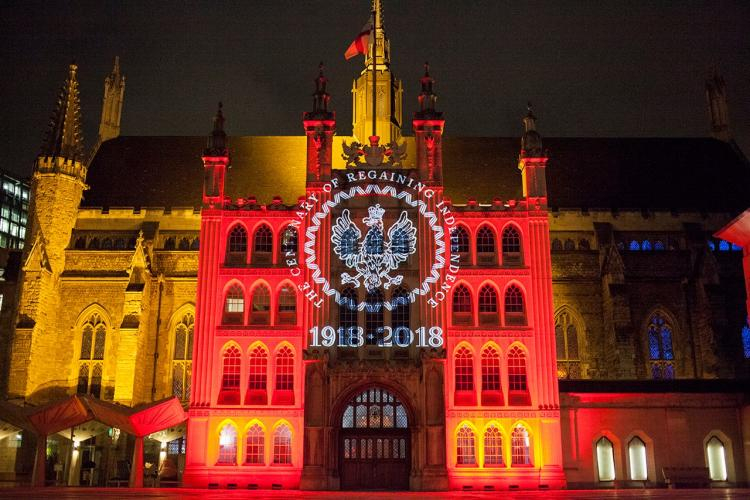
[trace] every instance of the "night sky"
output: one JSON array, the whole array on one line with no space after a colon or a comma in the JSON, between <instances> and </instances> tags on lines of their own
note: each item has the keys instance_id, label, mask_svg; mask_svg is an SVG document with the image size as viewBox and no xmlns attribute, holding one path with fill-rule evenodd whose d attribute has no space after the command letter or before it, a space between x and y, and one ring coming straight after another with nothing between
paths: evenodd
<instances>
[{"instance_id":1,"label":"night sky","mask_svg":"<svg viewBox=\"0 0 750 500\"><path fill-rule=\"evenodd\" d=\"M731 121L736 139L746 153L750 151L750 2L566 1L537 2L384 0L384 19L392 50L392 71L404 81L406 123L414 110L423 61L430 60L440 107L446 114L446 135L518 136L526 101L532 100L542 136L706 136L709 130L703 81L715 64L727 81ZM0 167L22 175L29 175L57 94L71 60L78 62L86 146L94 144L100 116L103 81L118 54L127 79L122 124L122 135L206 135L218 101L223 100L229 135L301 135L301 112L309 108L318 61L324 60L340 134L351 134L351 84L362 68L362 57L346 62L342 54L368 18L369 1L270 0L263 2L40 2L3 0L0 4L0 58L4 72L0 80Z\"/></svg>"}]
</instances>

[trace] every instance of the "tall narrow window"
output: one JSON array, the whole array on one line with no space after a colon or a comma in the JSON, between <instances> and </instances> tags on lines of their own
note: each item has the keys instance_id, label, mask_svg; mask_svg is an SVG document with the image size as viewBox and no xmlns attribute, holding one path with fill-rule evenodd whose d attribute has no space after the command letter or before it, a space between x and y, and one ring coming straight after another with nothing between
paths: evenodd
<instances>
[{"instance_id":1,"label":"tall narrow window","mask_svg":"<svg viewBox=\"0 0 750 500\"><path fill-rule=\"evenodd\" d=\"M471 293L467 287L463 285L460 285L454 289L452 303L452 320L454 325L469 325L473 324L472 309L472 300Z\"/></svg>"},{"instance_id":2,"label":"tall narrow window","mask_svg":"<svg viewBox=\"0 0 750 500\"><path fill-rule=\"evenodd\" d=\"M496 254L495 237L493 232L488 226L483 226L477 233L476 247L477 249L477 265L492 265L496 264Z\"/></svg>"},{"instance_id":3,"label":"tall narrow window","mask_svg":"<svg viewBox=\"0 0 750 500\"><path fill-rule=\"evenodd\" d=\"M480 289L479 296L479 321L480 325L495 325L499 324L499 316L497 302L497 294L494 288L490 285L485 285Z\"/></svg>"},{"instance_id":4,"label":"tall narrow window","mask_svg":"<svg viewBox=\"0 0 750 500\"><path fill-rule=\"evenodd\" d=\"M481 404L487 406L502 406L503 400L501 386L500 361L500 356L494 346L487 346L482 350L481 371L481 379L482 383L481 392Z\"/></svg>"},{"instance_id":5,"label":"tall narrow window","mask_svg":"<svg viewBox=\"0 0 750 500\"><path fill-rule=\"evenodd\" d=\"M280 249L284 257L289 256L296 255L298 251L298 239L297 230L291 226L287 226L281 234Z\"/></svg>"},{"instance_id":6,"label":"tall narrow window","mask_svg":"<svg viewBox=\"0 0 750 500\"><path fill-rule=\"evenodd\" d=\"M649 348L649 354L652 379L673 379L675 375L674 370L674 355L672 345L672 327L665 319L663 315L657 312L652 315L647 329Z\"/></svg>"},{"instance_id":7,"label":"tall narrow window","mask_svg":"<svg viewBox=\"0 0 750 500\"><path fill-rule=\"evenodd\" d=\"M484 463L485 467L498 467L504 465L503 456L503 450L502 435L499 429L493 424L486 429L484 437Z\"/></svg>"},{"instance_id":8,"label":"tall narrow window","mask_svg":"<svg viewBox=\"0 0 750 500\"><path fill-rule=\"evenodd\" d=\"M524 427L519 425L513 429L511 436L511 466L532 466L530 448L530 437L528 432Z\"/></svg>"},{"instance_id":9,"label":"tall narrow window","mask_svg":"<svg viewBox=\"0 0 750 500\"><path fill-rule=\"evenodd\" d=\"M557 357L557 372L559 378L572 379L576 379L581 378L581 373L578 343L578 329L569 310L564 309L555 316L555 330Z\"/></svg>"},{"instance_id":10,"label":"tall narrow window","mask_svg":"<svg viewBox=\"0 0 750 500\"><path fill-rule=\"evenodd\" d=\"M246 444L245 463L249 465L263 465L265 462L265 458L264 433L262 427L256 423L248 429L246 439Z\"/></svg>"},{"instance_id":11,"label":"tall narrow window","mask_svg":"<svg viewBox=\"0 0 750 500\"><path fill-rule=\"evenodd\" d=\"M456 350L454 358L455 372L455 405L472 405L476 403L474 391L474 381L473 356L471 352L467 347L461 346Z\"/></svg>"},{"instance_id":12,"label":"tall narrow window","mask_svg":"<svg viewBox=\"0 0 750 500\"><path fill-rule=\"evenodd\" d=\"M271 230L267 225L263 224L255 232L253 240L253 247L252 260L253 264L269 264L272 262L273 244L273 234Z\"/></svg>"},{"instance_id":13,"label":"tall narrow window","mask_svg":"<svg viewBox=\"0 0 750 500\"><path fill-rule=\"evenodd\" d=\"M392 297L391 323L395 345L408 346L410 343L410 303L408 290L401 286L394 290Z\"/></svg>"},{"instance_id":14,"label":"tall narrow window","mask_svg":"<svg viewBox=\"0 0 750 500\"><path fill-rule=\"evenodd\" d=\"M238 284L236 284L231 286L227 292L225 299L223 318L222 323L228 325L243 323L244 309L244 293L242 287Z\"/></svg>"},{"instance_id":15,"label":"tall narrow window","mask_svg":"<svg viewBox=\"0 0 750 500\"><path fill-rule=\"evenodd\" d=\"M378 289L367 292L365 304L365 341L367 345L377 345L382 342L384 333L384 297L382 291Z\"/></svg>"},{"instance_id":16,"label":"tall narrow window","mask_svg":"<svg viewBox=\"0 0 750 500\"><path fill-rule=\"evenodd\" d=\"M646 446L642 439L636 436L628 443L628 455L629 461L630 479L634 481L646 481L648 477Z\"/></svg>"},{"instance_id":17,"label":"tall narrow window","mask_svg":"<svg viewBox=\"0 0 750 500\"><path fill-rule=\"evenodd\" d=\"M464 424L457 432L456 440L457 444L456 455L456 463L460 466L472 466L476 465L475 439L475 435L472 429L468 425Z\"/></svg>"},{"instance_id":18,"label":"tall narrow window","mask_svg":"<svg viewBox=\"0 0 750 500\"><path fill-rule=\"evenodd\" d=\"M244 227L238 224L232 228L228 237L227 246L226 265L231 266L243 265L246 263L247 249L247 232Z\"/></svg>"},{"instance_id":19,"label":"tall narrow window","mask_svg":"<svg viewBox=\"0 0 750 500\"><path fill-rule=\"evenodd\" d=\"M503 266L516 266L522 264L521 238L518 229L513 226L508 226L503 230L502 237L502 262Z\"/></svg>"},{"instance_id":20,"label":"tall narrow window","mask_svg":"<svg viewBox=\"0 0 750 500\"><path fill-rule=\"evenodd\" d=\"M518 326L526 325L526 317L524 299L523 293L519 287L515 285L511 285L506 289L505 296L505 325Z\"/></svg>"},{"instance_id":21,"label":"tall narrow window","mask_svg":"<svg viewBox=\"0 0 750 500\"><path fill-rule=\"evenodd\" d=\"M614 449L612 442L605 437L601 437L596 443L596 453L598 473L598 477L599 481L615 481Z\"/></svg>"},{"instance_id":22,"label":"tall narrow window","mask_svg":"<svg viewBox=\"0 0 750 500\"><path fill-rule=\"evenodd\" d=\"M708 461L709 471L710 477L712 481L727 481L726 453L724 443L717 437L713 435L706 445L706 453Z\"/></svg>"},{"instance_id":23,"label":"tall narrow window","mask_svg":"<svg viewBox=\"0 0 750 500\"><path fill-rule=\"evenodd\" d=\"M288 346L284 346L277 351L275 359L275 387L272 404L294 404L294 353Z\"/></svg>"},{"instance_id":24,"label":"tall narrow window","mask_svg":"<svg viewBox=\"0 0 750 500\"><path fill-rule=\"evenodd\" d=\"M283 324L292 325L296 324L297 297L295 288L291 285L283 285L279 293L278 304L278 323Z\"/></svg>"},{"instance_id":25,"label":"tall narrow window","mask_svg":"<svg viewBox=\"0 0 750 500\"><path fill-rule=\"evenodd\" d=\"M97 398L101 398L101 391L103 367L103 362L105 354L107 327L99 314L93 313L83 325L81 335L82 340L79 361L79 365L77 391L80 394L90 394Z\"/></svg>"},{"instance_id":26,"label":"tall narrow window","mask_svg":"<svg viewBox=\"0 0 750 500\"><path fill-rule=\"evenodd\" d=\"M175 327L174 334L174 346L172 366L172 381L173 395L183 401L188 399L190 394L192 365L192 352L194 325L194 317L192 313L187 313Z\"/></svg>"},{"instance_id":27,"label":"tall narrow window","mask_svg":"<svg viewBox=\"0 0 750 500\"><path fill-rule=\"evenodd\" d=\"M275 465L292 465L292 435L291 431L287 425L283 424L275 428L273 435L273 458L272 463Z\"/></svg>"},{"instance_id":28,"label":"tall narrow window","mask_svg":"<svg viewBox=\"0 0 750 500\"><path fill-rule=\"evenodd\" d=\"M460 264L469 264L471 259L470 254L470 244L469 235L467 231L464 227L459 225L454 228L451 232L451 252L453 255L458 254Z\"/></svg>"},{"instance_id":29,"label":"tall narrow window","mask_svg":"<svg viewBox=\"0 0 750 500\"><path fill-rule=\"evenodd\" d=\"M257 345L250 352L248 368L248 386L245 404L256 405L262 405L267 404L267 376L268 354L265 348L261 345Z\"/></svg>"},{"instance_id":30,"label":"tall narrow window","mask_svg":"<svg viewBox=\"0 0 750 500\"><path fill-rule=\"evenodd\" d=\"M265 285L260 284L253 289L252 297L252 301L251 324L258 325L270 325L270 291Z\"/></svg>"},{"instance_id":31,"label":"tall narrow window","mask_svg":"<svg viewBox=\"0 0 750 500\"><path fill-rule=\"evenodd\" d=\"M354 338L357 333L358 319L358 299L356 290L351 287L347 287L342 291L338 306L339 322L339 326L343 335L345 336L347 345L355 345Z\"/></svg>"},{"instance_id":32,"label":"tall narrow window","mask_svg":"<svg viewBox=\"0 0 750 500\"><path fill-rule=\"evenodd\" d=\"M743 325L741 332L741 340L742 340L744 359L750 359L750 316L748 318L745 325Z\"/></svg>"},{"instance_id":33,"label":"tall narrow window","mask_svg":"<svg viewBox=\"0 0 750 500\"><path fill-rule=\"evenodd\" d=\"M525 353L518 346L514 346L508 353L508 367L509 389L509 405L529 405L530 401L527 381L526 360Z\"/></svg>"},{"instance_id":34,"label":"tall narrow window","mask_svg":"<svg viewBox=\"0 0 750 500\"><path fill-rule=\"evenodd\" d=\"M221 389L218 404L240 404L240 383L241 355L239 349L235 346L231 346L224 350L222 358L222 370Z\"/></svg>"},{"instance_id":35,"label":"tall narrow window","mask_svg":"<svg viewBox=\"0 0 750 500\"><path fill-rule=\"evenodd\" d=\"M237 429L231 424L226 424L221 428L219 435L219 454L217 463L223 465L235 465L237 462Z\"/></svg>"}]
</instances>

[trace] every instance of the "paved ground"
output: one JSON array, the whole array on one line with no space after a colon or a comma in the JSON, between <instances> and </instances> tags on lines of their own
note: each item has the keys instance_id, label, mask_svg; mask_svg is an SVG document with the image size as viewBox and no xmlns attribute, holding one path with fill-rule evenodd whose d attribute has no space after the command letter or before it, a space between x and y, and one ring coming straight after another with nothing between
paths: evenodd
<instances>
[{"instance_id":1,"label":"paved ground","mask_svg":"<svg viewBox=\"0 0 750 500\"><path fill-rule=\"evenodd\" d=\"M750 499L750 489L671 490L663 489L639 490L581 490L559 491L479 492L452 492L430 493L406 492L393 493L373 492L323 492L281 491L213 490L154 488L143 489L89 488L74 488L48 488L40 489L24 488L0 489L0 498L25 499L45 498L64 499L95 498L114 499L133 499L137 498L152 499L230 499L251 498L255 500L268 500L318 498L383 500L396 497L411 500L451 499L470 500L488 500L492 499L525 500L541 499L550 500L592 500L596 499L611 500L644 498L651 500L711 500L716 499L727 500Z\"/></svg>"}]
</instances>

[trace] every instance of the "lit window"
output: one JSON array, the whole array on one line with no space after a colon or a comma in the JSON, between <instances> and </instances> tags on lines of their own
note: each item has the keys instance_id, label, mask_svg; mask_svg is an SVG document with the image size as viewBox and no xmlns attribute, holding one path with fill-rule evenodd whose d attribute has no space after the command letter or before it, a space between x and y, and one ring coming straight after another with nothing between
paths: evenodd
<instances>
[{"instance_id":1,"label":"lit window","mask_svg":"<svg viewBox=\"0 0 750 500\"><path fill-rule=\"evenodd\" d=\"M101 397L101 389L103 366L103 362L105 354L107 327L99 314L93 313L83 325L81 335L81 347L79 359L79 373L77 387L78 394L90 394L98 398Z\"/></svg>"},{"instance_id":2,"label":"lit window","mask_svg":"<svg viewBox=\"0 0 750 500\"><path fill-rule=\"evenodd\" d=\"M650 251L652 250L652 246L649 240L644 240L641 246L641 249L644 251Z\"/></svg>"},{"instance_id":3,"label":"lit window","mask_svg":"<svg viewBox=\"0 0 750 500\"><path fill-rule=\"evenodd\" d=\"M475 440L475 436L473 430L468 425L464 424L458 431L457 436L456 462L458 466L465 465L476 465Z\"/></svg>"},{"instance_id":4,"label":"lit window","mask_svg":"<svg viewBox=\"0 0 750 500\"><path fill-rule=\"evenodd\" d=\"M716 246L714 242L710 240L707 243L709 248L711 251L715 251L716 250Z\"/></svg>"},{"instance_id":5,"label":"lit window","mask_svg":"<svg viewBox=\"0 0 750 500\"><path fill-rule=\"evenodd\" d=\"M367 345L377 345L383 341L384 329L384 297L382 291L378 289L367 292L365 304L365 341Z\"/></svg>"},{"instance_id":6,"label":"lit window","mask_svg":"<svg viewBox=\"0 0 750 500\"><path fill-rule=\"evenodd\" d=\"M265 285L261 284L256 286L252 293L252 303L251 324L259 325L257 324L265 325L270 324L270 291Z\"/></svg>"},{"instance_id":7,"label":"lit window","mask_svg":"<svg viewBox=\"0 0 750 500\"><path fill-rule=\"evenodd\" d=\"M267 374L268 354L266 350L263 346L257 345L250 353L248 369L248 393L246 399L246 404L267 404Z\"/></svg>"},{"instance_id":8,"label":"lit window","mask_svg":"<svg viewBox=\"0 0 750 500\"><path fill-rule=\"evenodd\" d=\"M665 250L665 246L663 242L664 241L658 240L654 243L654 250L657 251L663 251Z\"/></svg>"},{"instance_id":9,"label":"lit window","mask_svg":"<svg viewBox=\"0 0 750 500\"><path fill-rule=\"evenodd\" d=\"M189 313L184 315L182 319L175 327L174 336L175 341L174 346L172 367L173 383L173 395L182 400L187 400L190 394L192 365L192 353L194 326L194 315Z\"/></svg>"},{"instance_id":10,"label":"lit window","mask_svg":"<svg viewBox=\"0 0 750 500\"><path fill-rule=\"evenodd\" d=\"M280 247L282 253L286 254L296 254L298 250L298 241L297 230L289 225L282 233L281 238L281 243Z\"/></svg>"},{"instance_id":11,"label":"lit window","mask_svg":"<svg viewBox=\"0 0 750 500\"><path fill-rule=\"evenodd\" d=\"M292 442L291 444L292 434L288 426L282 424L275 429L273 435L273 465L292 465Z\"/></svg>"},{"instance_id":12,"label":"lit window","mask_svg":"<svg viewBox=\"0 0 750 500\"><path fill-rule=\"evenodd\" d=\"M279 293L278 308L279 317L278 322L281 324L296 324L296 292L294 287L290 285L287 285L282 287Z\"/></svg>"},{"instance_id":13,"label":"lit window","mask_svg":"<svg viewBox=\"0 0 750 500\"><path fill-rule=\"evenodd\" d=\"M719 244L719 251L728 251L730 250L730 246L729 242L725 241L726 240L721 240Z\"/></svg>"},{"instance_id":14,"label":"lit window","mask_svg":"<svg viewBox=\"0 0 750 500\"><path fill-rule=\"evenodd\" d=\"M629 245L629 250L632 251L639 251L640 249L640 245L638 241L634 240L632 240Z\"/></svg>"},{"instance_id":15,"label":"lit window","mask_svg":"<svg viewBox=\"0 0 750 500\"><path fill-rule=\"evenodd\" d=\"M256 423L247 430L246 445L245 463L251 465L263 465L265 461L264 456L265 452L264 443L264 433L262 428Z\"/></svg>"},{"instance_id":16,"label":"lit window","mask_svg":"<svg viewBox=\"0 0 750 500\"><path fill-rule=\"evenodd\" d=\"M499 406L503 404L501 390L500 356L496 349L492 346L488 346L482 351L481 368L481 391L482 389L481 401L482 405L489 406Z\"/></svg>"},{"instance_id":17,"label":"lit window","mask_svg":"<svg viewBox=\"0 0 750 500\"><path fill-rule=\"evenodd\" d=\"M221 384L221 393L219 399L219 404L239 404L240 373L241 365L241 354L237 347L231 346L223 352L223 366Z\"/></svg>"},{"instance_id":18,"label":"lit window","mask_svg":"<svg viewBox=\"0 0 750 500\"><path fill-rule=\"evenodd\" d=\"M555 316L555 328L558 374L558 378L571 378L576 379L581 377L578 343L578 329L570 312L564 309Z\"/></svg>"},{"instance_id":19,"label":"lit window","mask_svg":"<svg viewBox=\"0 0 750 500\"><path fill-rule=\"evenodd\" d=\"M605 437L601 437L596 444L596 455L599 481L615 481L614 450L612 442Z\"/></svg>"},{"instance_id":20,"label":"lit window","mask_svg":"<svg viewBox=\"0 0 750 500\"><path fill-rule=\"evenodd\" d=\"M471 351L467 348L462 346L457 350L454 358L455 362L455 385L456 391L473 391L474 387L473 364L473 357Z\"/></svg>"},{"instance_id":21,"label":"lit window","mask_svg":"<svg viewBox=\"0 0 750 500\"><path fill-rule=\"evenodd\" d=\"M394 342L398 345L408 345L410 342L410 308L409 293L405 287L398 287L392 294L391 324L394 337Z\"/></svg>"},{"instance_id":22,"label":"lit window","mask_svg":"<svg viewBox=\"0 0 750 500\"><path fill-rule=\"evenodd\" d=\"M628 453L630 465L630 479L636 481L646 481L648 478L647 464L646 445L640 438L636 436L628 443Z\"/></svg>"},{"instance_id":23,"label":"lit window","mask_svg":"<svg viewBox=\"0 0 750 500\"><path fill-rule=\"evenodd\" d=\"M530 438L527 430L522 426L518 426L513 429L511 436L511 450L512 466L532 466L530 450Z\"/></svg>"},{"instance_id":24,"label":"lit window","mask_svg":"<svg viewBox=\"0 0 750 500\"><path fill-rule=\"evenodd\" d=\"M276 353L275 362L275 383L274 404L294 404L294 399L293 391L294 387L294 354L288 346L284 346Z\"/></svg>"},{"instance_id":25,"label":"lit window","mask_svg":"<svg viewBox=\"0 0 750 500\"><path fill-rule=\"evenodd\" d=\"M230 424L226 424L222 428L219 434L219 449L218 464L231 465L236 464L237 458L237 432L235 427Z\"/></svg>"},{"instance_id":26,"label":"lit window","mask_svg":"<svg viewBox=\"0 0 750 500\"><path fill-rule=\"evenodd\" d=\"M523 293L520 288L515 285L511 285L506 289L505 296L505 321L506 325L519 326L526 324L525 306Z\"/></svg>"},{"instance_id":27,"label":"lit window","mask_svg":"<svg viewBox=\"0 0 750 500\"><path fill-rule=\"evenodd\" d=\"M712 481L726 481L727 477L726 456L725 446L721 440L718 437L714 436L707 442L706 451L708 461L710 477Z\"/></svg>"},{"instance_id":28,"label":"lit window","mask_svg":"<svg viewBox=\"0 0 750 500\"><path fill-rule=\"evenodd\" d=\"M526 362L525 354L518 346L514 346L508 353L508 369L509 391L509 404L514 405L526 405L530 404L529 400L527 379Z\"/></svg>"},{"instance_id":29,"label":"lit window","mask_svg":"<svg viewBox=\"0 0 750 500\"><path fill-rule=\"evenodd\" d=\"M672 326L665 320L663 315L659 313L654 313L651 317L647 330L648 336L650 365L651 367L651 374L653 379L673 379L675 374L674 371L674 355L672 345Z\"/></svg>"},{"instance_id":30,"label":"lit window","mask_svg":"<svg viewBox=\"0 0 750 500\"><path fill-rule=\"evenodd\" d=\"M486 429L484 437L484 465L487 466L497 467L504 465L503 456L503 451L502 436L500 430L493 424Z\"/></svg>"},{"instance_id":31,"label":"lit window","mask_svg":"<svg viewBox=\"0 0 750 500\"><path fill-rule=\"evenodd\" d=\"M242 324L244 311L244 293L240 285L236 284L231 286L226 295L223 319L223 324Z\"/></svg>"},{"instance_id":32,"label":"lit window","mask_svg":"<svg viewBox=\"0 0 750 500\"><path fill-rule=\"evenodd\" d=\"M356 333L356 329L358 324L358 303L356 290L351 287L347 287L342 292L339 301L338 311L339 317L339 326L346 337L347 344L351 345L353 343L353 338Z\"/></svg>"},{"instance_id":33,"label":"lit window","mask_svg":"<svg viewBox=\"0 0 750 500\"><path fill-rule=\"evenodd\" d=\"M744 359L750 359L750 317L748 317L746 324L742 327L741 335L743 347ZM2 297L0 294L0 304Z\"/></svg>"}]
</instances>

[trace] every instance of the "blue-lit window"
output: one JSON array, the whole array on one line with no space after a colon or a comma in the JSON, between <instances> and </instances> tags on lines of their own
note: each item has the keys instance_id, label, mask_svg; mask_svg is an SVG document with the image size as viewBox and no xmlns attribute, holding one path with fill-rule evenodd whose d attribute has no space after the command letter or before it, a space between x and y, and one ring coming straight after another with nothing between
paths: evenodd
<instances>
[{"instance_id":1,"label":"blue-lit window","mask_svg":"<svg viewBox=\"0 0 750 500\"><path fill-rule=\"evenodd\" d=\"M670 379L674 378L674 355L672 341L672 327L665 319L663 315L657 312L652 315L648 327L648 343L650 363L652 378L657 379Z\"/></svg>"},{"instance_id":2,"label":"blue-lit window","mask_svg":"<svg viewBox=\"0 0 750 500\"><path fill-rule=\"evenodd\" d=\"M731 250L734 251L741 251L742 249L743 248L733 243L731 246Z\"/></svg>"},{"instance_id":3,"label":"blue-lit window","mask_svg":"<svg viewBox=\"0 0 750 500\"><path fill-rule=\"evenodd\" d=\"M715 251L716 250L716 246L714 242L710 240L707 243L709 248L711 251Z\"/></svg>"},{"instance_id":4,"label":"blue-lit window","mask_svg":"<svg viewBox=\"0 0 750 500\"><path fill-rule=\"evenodd\" d=\"M629 245L629 250L632 251L639 251L640 249L640 245L637 240L632 240Z\"/></svg>"},{"instance_id":5,"label":"blue-lit window","mask_svg":"<svg viewBox=\"0 0 750 500\"><path fill-rule=\"evenodd\" d=\"M657 240L654 244L654 250L658 251L662 251L665 250L665 246L663 242L661 240Z\"/></svg>"},{"instance_id":6,"label":"blue-lit window","mask_svg":"<svg viewBox=\"0 0 750 500\"><path fill-rule=\"evenodd\" d=\"M730 246L729 242L725 241L726 240L721 240L719 244L719 250L722 251L728 251L730 250Z\"/></svg>"},{"instance_id":7,"label":"blue-lit window","mask_svg":"<svg viewBox=\"0 0 750 500\"><path fill-rule=\"evenodd\" d=\"M750 359L750 318L747 319L747 324L743 326L741 334L742 338L743 350L745 360L746 359Z\"/></svg>"},{"instance_id":8,"label":"blue-lit window","mask_svg":"<svg viewBox=\"0 0 750 500\"><path fill-rule=\"evenodd\" d=\"M641 247L643 251L648 251L652 250L652 246L649 240L644 240Z\"/></svg>"}]
</instances>

